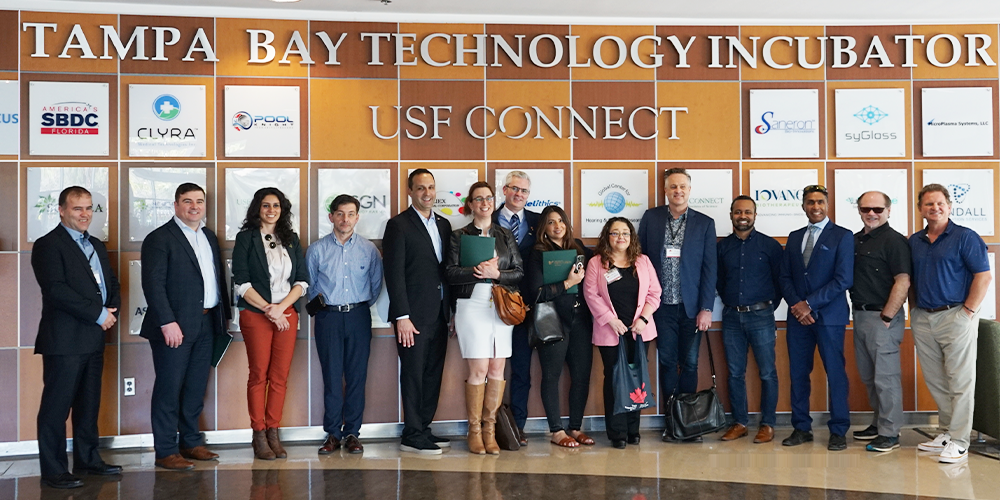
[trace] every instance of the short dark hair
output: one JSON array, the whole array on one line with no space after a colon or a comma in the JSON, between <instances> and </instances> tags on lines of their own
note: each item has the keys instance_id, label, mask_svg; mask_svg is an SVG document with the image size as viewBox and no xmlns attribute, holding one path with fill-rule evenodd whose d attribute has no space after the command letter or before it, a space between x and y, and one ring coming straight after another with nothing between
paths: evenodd
<instances>
[{"instance_id":1,"label":"short dark hair","mask_svg":"<svg viewBox=\"0 0 1000 500\"><path fill-rule=\"evenodd\" d=\"M206 194L205 190L200 186L194 183L186 182L179 185L175 192L175 203L179 201L181 196L187 193L194 191L200 191L204 195Z\"/></svg>"},{"instance_id":2,"label":"short dark hair","mask_svg":"<svg viewBox=\"0 0 1000 500\"><path fill-rule=\"evenodd\" d=\"M79 186L71 186L66 188L61 191L58 200L59 206L65 208L67 202L68 196L82 196L84 195L92 197L90 191L83 187Z\"/></svg>"},{"instance_id":3,"label":"short dark hair","mask_svg":"<svg viewBox=\"0 0 1000 500\"><path fill-rule=\"evenodd\" d=\"M891 199L886 193L875 190L872 191L868 191L861 194L857 199L856 203L860 208L860 201L865 195L870 194L876 194L874 193L880 194L883 196L886 208L891 208Z\"/></svg>"},{"instance_id":4,"label":"short dark hair","mask_svg":"<svg viewBox=\"0 0 1000 500\"><path fill-rule=\"evenodd\" d=\"M677 174L682 174L686 176L690 183L692 179L690 175L685 168L679 167L674 167L676 168L671 168L664 171L664 182L666 182L667 178L672 175Z\"/></svg>"},{"instance_id":5,"label":"short dark hair","mask_svg":"<svg viewBox=\"0 0 1000 500\"><path fill-rule=\"evenodd\" d=\"M413 182L414 177L418 175L427 174L434 178L434 176L432 172L425 168L418 168L411 172L408 177L407 184L408 189L412 190Z\"/></svg>"},{"instance_id":6,"label":"short dark hair","mask_svg":"<svg viewBox=\"0 0 1000 500\"><path fill-rule=\"evenodd\" d=\"M469 189L463 205L464 214L468 216L472 216L471 204L474 191L481 188L485 188L490 191L490 195L495 198L495 188L490 183L483 181L477 181L471 185Z\"/></svg>"},{"instance_id":7,"label":"short dark hair","mask_svg":"<svg viewBox=\"0 0 1000 500\"><path fill-rule=\"evenodd\" d=\"M347 204L351 204L355 205L356 211L360 211L360 204L359 200L355 197L351 195L347 194L340 194L332 201L329 207L329 211L332 215L340 206Z\"/></svg>"},{"instance_id":8,"label":"short dark hair","mask_svg":"<svg viewBox=\"0 0 1000 500\"><path fill-rule=\"evenodd\" d=\"M925 186L921 189L918 195L918 205L922 202L922 198L926 193L933 192L939 192L943 194L949 206L951 205L951 201L950 196L948 189L944 186L936 183L932 183Z\"/></svg>"},{"instance_id":9,"label":"short dark hair","mask_svg":"<svg viewBox=\"0 0 1000 500\"><path fill-rule=\"evenodd\" d=\"M731 201L730 210L731 213L736 202L742 200L746 200L752 203L754 207L755 213L757 208L755 200L751 197L747 195L739 195Z\"/></svg>"}]
</instances>

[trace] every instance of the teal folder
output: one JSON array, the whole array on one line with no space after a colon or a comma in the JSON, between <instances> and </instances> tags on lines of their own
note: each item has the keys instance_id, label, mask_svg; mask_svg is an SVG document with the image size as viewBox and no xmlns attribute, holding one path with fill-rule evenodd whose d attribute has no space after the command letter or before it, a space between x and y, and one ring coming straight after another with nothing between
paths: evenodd
<instances>
[{"instance_id":1,"label":"teal folder","mask_svg":"<svg viewBox=\"0 0 1000 500\"><path fill-rule=\"evenodd\" d=\"M543 284L550 284L560 282L567 279L572 267L576 262L577 250L565 250L549 251L543 252ZM565 291L574 294L578 293L578 286L574 285Z\"/></svg>"},{"instance_id":2,"label":"teal folder","mask_svg":"<svg viewBox=\"0 0 1000 500\"><path fill-rule=\"evenodd\" d=\"M486 237L463 234L461 238L460 259L460 265L463 267L473 267L481 263L494 257L495 249L495 238L491 237Z\"/></svg>"}]
</instances>

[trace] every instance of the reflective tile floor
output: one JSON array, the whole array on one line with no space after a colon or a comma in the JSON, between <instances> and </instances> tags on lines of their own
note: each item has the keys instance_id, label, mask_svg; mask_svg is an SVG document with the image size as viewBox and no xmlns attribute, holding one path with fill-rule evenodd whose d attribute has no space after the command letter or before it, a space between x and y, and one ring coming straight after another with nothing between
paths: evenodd
<instances>
[{"instance_id":1,"label":"reflective tile floor","mask_svg":"<svg viewBox=\"0 0 1000 500\"><path fill-rule=\"evenodd\" d=\"M219 462L199 462L193 471L179 472L154 469L152 451L103 451L104 460L125 466L125 474L119 479L85 478L85 487L74 490L56 490L40 487L37 458L0 461L0 499L137 499L146 500L199 499L444 499L646 499L894 499L931 498L1000 499L1000 461L972 454L966 464L940 465L933 456L917 452L914 446L925 438L913 430L903 430L902 448L885 454L865 453L863 443L849 441L848 451L834 453L826 450L827 433L817 430L815 442L792 448L781 447L780 442L791 430L779 429L774 443L754 445L748 437L731 443L720 443L716 434L697 444L665 444L654 431L643 432L643 443L616 451L596 432L597 445L570 450L548 444L545 436L532 436L529 446L516 452L504 452L498 457L468 455L464 442L457 440L451 450L433 458L398 452L398 441L367 441L363 455L350 455L343 451L325 457L315 454L319 443L288 445L289 459L268 462L254 461L249 446L212 447L221 455Z\"/></svg>"}]
</instances>

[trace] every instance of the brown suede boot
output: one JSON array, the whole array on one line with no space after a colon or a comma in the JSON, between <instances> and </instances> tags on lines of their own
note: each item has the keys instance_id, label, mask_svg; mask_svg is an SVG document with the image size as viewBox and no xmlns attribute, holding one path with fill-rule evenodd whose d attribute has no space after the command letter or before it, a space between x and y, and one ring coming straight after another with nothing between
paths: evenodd
<instances>
[{"instance_id":1,"label":"brown suede boot","mask_svg":"<svg viewBox=\"0 0 1000 500\"><path fill-rule=\"evenodd\" d=\"M482 430L482 436L486 452L493 455L499 455L500 449L495 438L495 434L496 414L502 403L505 384L505 380L497 380L488 378L487 381L484 399L484 406Z\"/></svg>"},{"instance_id":2,"label":"brown suede boot","mask_svg":"<svg viewBox=\"0 0 1000 500\"><path fill-rule=\"evenodd\" d=\"M255 458L263 460L274 460L276 456L269 446L265 436L265 431L253 431L252 440L252 446Z\"/></svg>"},{"instance_id":3,"label":"brown suede boot","mask_svg":"<svg viewBox=\"0 0 1000 500\"><path fill-rule=\"evenodd\" d=\"M484 405L484 397L486 384L474 385L466 382L466 397L468 420L468 446L470 453L484 455L486 452L484 445L482 433L482 417Z\"/></svg>"},{"instance_id":4,"label":"brown suede boot","mask_svg":"<svg viewBox=\"0 0 1000 500\"><path fill-rule=\"evenodd\" d=\"M267 428L265 434L268 445L277 458L287 458L287 453L280 441L277 428Z\"/></svg>"}]
</instances>

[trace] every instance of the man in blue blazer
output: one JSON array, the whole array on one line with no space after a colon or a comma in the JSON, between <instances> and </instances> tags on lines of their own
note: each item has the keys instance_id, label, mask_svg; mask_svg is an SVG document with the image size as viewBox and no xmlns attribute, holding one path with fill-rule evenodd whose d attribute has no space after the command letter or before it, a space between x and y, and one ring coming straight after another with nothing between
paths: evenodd
<instances>
[{"instance_id":1,"label":"man in blue blazer","mask_svg":"<svg viewBox=\"0 0 1000 500\"><path fill-rule=\"evenodd\" d=\"M717 257L715 224L712 218L688 207L692 179L684 168L672 168L665 172L664 188L667 205L646 210L640 223L638 234L643 253L649 257L658 273L662 289L661 304L653 315L657 330L657 346L659 366L660 389L664 402L677 393L693 393L697 391L698 374L697 369L702 332L710 328L717 276ZM664 441L671 441L672 437L666 430L663 435Z\"/></svg>"},{"instance_id":2,"label":"man in blue blazer","mask_svg":"<svg viewBox=\"0 0 1000 500\"><path fill-rule=\"evenodd\" d=\"M809 220L808 226L790 233L783 255L780 278L782 294L789 305L786 340L789 356L793 434L781 442L785 446L796 446L813 440L810 412L811 373L817 346L828 378L830 419L828 423L830 434L828 449L832 451L846 450L846 433L850 425L848 401L848 380L845 367L844 349L845 329L850 317L846 292L853 285L854 241L852 231L832 223L827 216L828 196L826 187L811 184L803 189L803 208Z\"/></svg>"}]
</instances>

